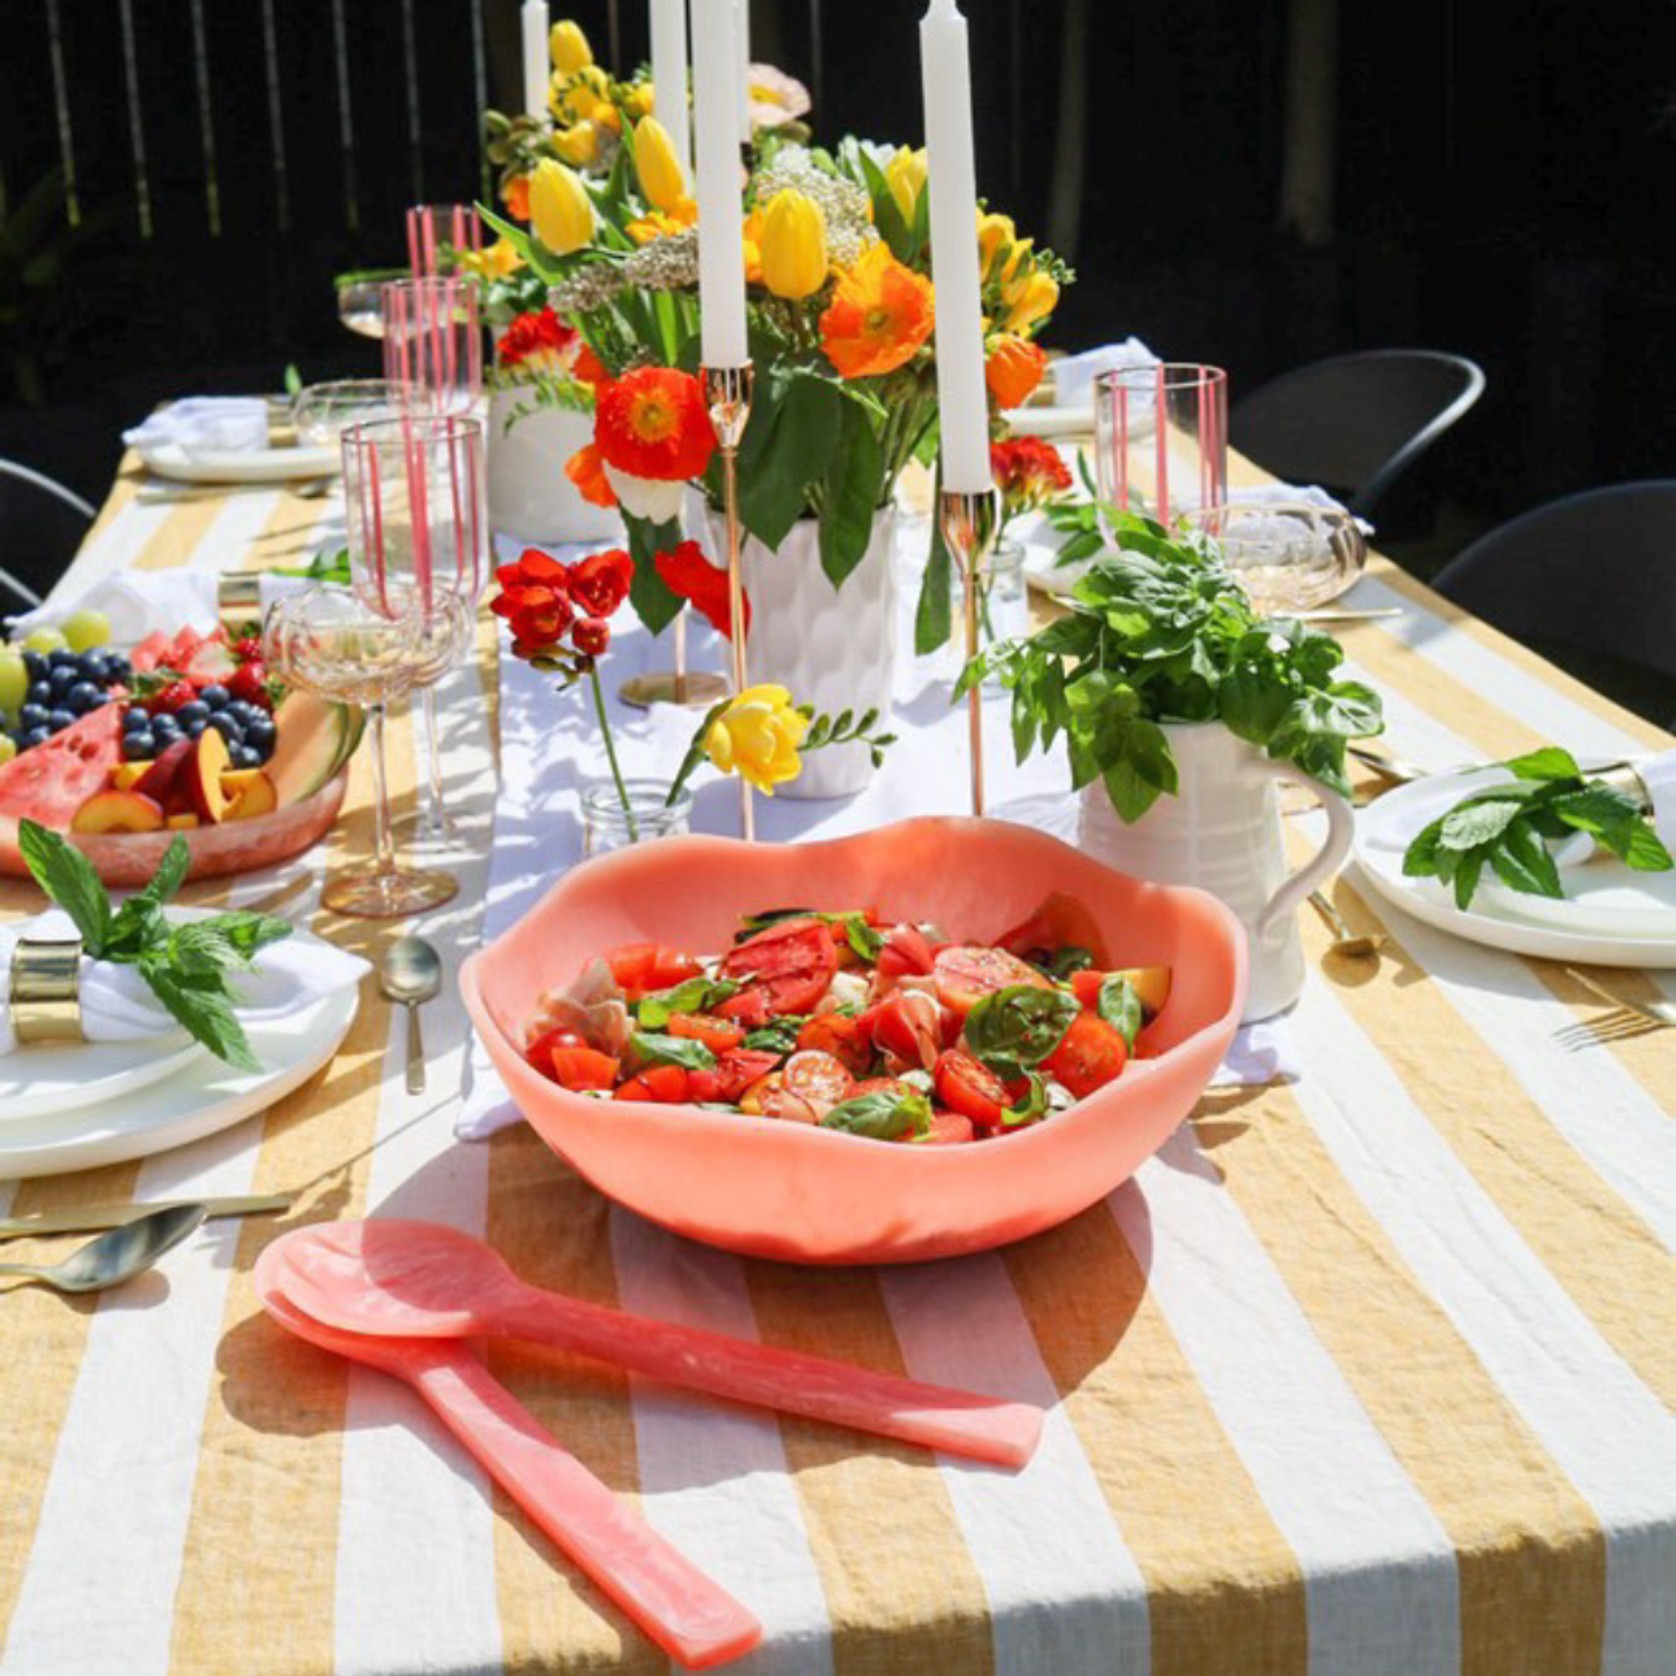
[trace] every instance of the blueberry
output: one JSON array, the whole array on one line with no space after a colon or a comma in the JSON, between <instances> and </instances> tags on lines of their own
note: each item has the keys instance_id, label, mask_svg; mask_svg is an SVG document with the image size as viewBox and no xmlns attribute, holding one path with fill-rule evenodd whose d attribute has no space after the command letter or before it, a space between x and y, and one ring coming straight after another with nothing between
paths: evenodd
<instances>
[{"instance_id":1,"label":"blueberry","mask_svg":"<svg viewBox=\"0 0 1676 1676\"><path fill-rule=\"evenodd\" d=\"M57 733L73 725L78 718L75 713L68 709L58 708L49 712L47 724L52 733Z\"/></svg>"},{"instance_id":2,"label":"blueberry","mask_svg":"<svg viewBox=\"0 0 1676 1676\"><path fill-rule=\"evenodd\" d=\"M103 681L105 674L105 656L97 651L86 651L77 656L75 666L82 679L90 681Z\"/></svg>"},{"instance_id":3,"label":"blueberry","mask_svg":"<svg viewBox=\"0 0 1676 1676\"><path fill-rule=\"evenodd\" d=\"M107 654L105 660L105 681L110 684L120 683L125 685L131 683L133 676L132 663L124 656Z\"/></svg>"},{"instance_id":4,"label":"blueberry","mask_svg":"<svg viewBox=\"0 0 1676 1676\"><path fill-rule=\"evenodd\" d=\"M239 720L242 725L247 727L256 714L256 708L244 700L232 700L224 707L226 712Z\"/></svg>"},{"instance_id":5,"label":"blueberry","mask_svg":"<svg viewBox=\"0 0 1676 1676\"><path fill-rule=\"evenodd\" d=\"M49 729L44 726L38 726L27 729L20 738L20 748L29 749L45 743L51 736Z\"/></svg>"},{"instance_id":6,"label":"blueberry","mask_svg":"<svg viewBox=\"0 0 1676 1676\"><path fill-rule=\"evenodd\" d=\"M150 732L152 720L146 711L138 707L130 707L124 713L122 723L124 733L141 732Z\"/></svg>"},{"instance_id":7,"label":"blueberry","mask_svg":"<svg viewBox=\"0 0 1676 1676\"><path fill-rule=\"evenodd\" d=\"M124 738L122 747L124 759L128 761L152 760L156 755L158 748L156 740L149 731L129 732Z\"/></svg>"},{"instance_id":8,"label":"blueberry","mask_svg":"<svg viewBox=\"0 0 1676 1676\"><path fill-rule=\"evenodd\" d=\"M252 769L260 767L263 759L260 752L248 744L243 744L232 747L230 755L236 769Z\"/></svg>"},{"instance_id":9,"label":"blueberry","mask_svg":"<svg viewBox=\"0 0 1676 1676\"><path fill-rule=\"evenodd\" d=\"M79 682L81 678L78 670L72 665L59 664L51 669L47 682L55 695L62 695Z\"/></svg>"},{"instance_id":10,"label":"blueberry","mask_svg":"<svg viewBox=\"0 0 1676 1676\"><path fill-rule=\"evenodd\" d=\"M210 717L208 725L217 730L230 745L243 744L244 732L242 725L235 717L223 710L217 712Z\"/></svg>"},{"instance_id":11,"label":"blueberry","mask_svg":"<svg viewBox=\"0 0 1676 1676\"><path fill-rule=\"evenodd\" d=\"M276 738L276 728L272 718L265 714L259 713L247 726L245 732L246 742L264 752L270 752Z\"/></svg>"},{"instance_id":12,"label":"blueberry","mask_svg":"<svg viewBox=\"0 0 1676 1676\"><path fill-rule=\"evenodd\" d=\"M182 724L185 737L192 740L198 739L209 725L208 719L203 717L192 717Z\"/></svg>"},{"instance_id":13,"label":"blueberry","mask_svg":"<svg viewBox=\"0 0 1676 1676\"><path fill-rule=\"evenodd\" d=\"M20 709L18 715L19 727L26 731L38 727L45 727L48 723L49 710L44 705L31 701L24 704Z\"/></svg>"},{"instance_id":14,"label":"blueberry","mask_svg":"<svg viewBox=\"0 0 1676 1676\"><path fill-rule=\"evenodd\" d=\"M182 729L173 716L167 715L160 715L152 718L151 732L161 745L181 737Z\"/></svg>"},{"instance_id":15,"label":"blueberry","mask_svg":"<svg viewBox=\"0 0 1676 1676\"><path fill-rule=\"evenodd\" d=\"M74 668L79 654L66 648L59 648L49 653L48 662L50 668Z\"/></svg>"},{"instance_id":16,"label":"blueberry","mask_svg":"<svg viewBox=\"0 0 1676 1676\"><path fill-rule=\"evenodd\" d=\"M83 680L72 686L66 696L66 706L80 715L97 708L105 702L104 690L93 682L88 680Z\"/></svg>"},{"instance_id":17,"label":"blueberry","mask_svg":"<svg viewBox=\"0 0 1676 1676\"><path fill-rule=\"evenodd\" d=\"M45 681L49 666L46 656L36 651L26 651L23 656L25 667L31 682Z\"/></svg>"},{"instance_id":18,"label":"blueberry","mask_svg":"<svg viewBox=\"0 0 1676 1676\"><path fill-rule=\"evenodd\" d=\"M222 710L230 701L230 691L224 686L219 684L212 684L203 688L199 694L200 700L208 706L211 711Z\"/></svg>"},{"instance_id":19,"label":"blueberry","mask_svg":"<svg viewBox=\"0 0 1676 1676\"><path fill-rule=\"evenodd\" d=\"M201 700L193 700L181 706L174 714L183 727L194 720L203 721L207 720L211 713L210 707Z\"/></svg>"},{"instance_id":20,"label":"blueberry","mask_svg":"<svg viewBox=\"0 0 1676 1676\"><path fill-rule=\"evenodd\" d=\"M44 677L32 682L25 697L27 702L43 706L50 706L54 693L51 685Z\"/></svg>"}]
</instances>

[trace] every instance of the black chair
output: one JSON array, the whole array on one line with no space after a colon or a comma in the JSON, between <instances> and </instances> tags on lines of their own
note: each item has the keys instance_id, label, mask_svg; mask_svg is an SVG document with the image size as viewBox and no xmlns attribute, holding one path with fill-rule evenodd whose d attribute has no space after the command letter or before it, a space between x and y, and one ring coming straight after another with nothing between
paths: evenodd
<instances>
[{"instance_id":1,"label":"black chair","mask_svg":"<svg viewBox=\"0 0 1676 1676\"><path fill-rule=\"evenodd\" d=\"M45 579L57 577L75 554L96 514L94 508L68 488L31 468L0 457L0 616L20 600L25 606L39 606L41 596L11 568L27 561L32 573Z\"/></svg>"},{"instance_id":2,"label":"black chair","mask_svg":"<svg viewBox=\"0 0 1676 1676\"><path fill-rule=\"evenodd\" d=\"M1481 537L1439 573L1432 585L1444 595L1519 640L1573 649L1615 662L1629 662L1676 682L1676 479L1638 482L1583 492L1533 509Z\"/></svg>"},{"instance_id":3,"label":"black chair","mask_svg":"<svg viewBox=\"0 0 1676 1676\"><path fill-rule=\"evenodd\" d=\"M1358 515L1369 516L1376 504L1433 443L1477 402L1486 384L1482 370L1467 358L1435 351L1398 349L1355 353L1316 362L1277 377L1234 405L1229 419L1232 445L1267 470L1288 481L1321 485L1336 494Z\"/></svg>"}]
</instances>

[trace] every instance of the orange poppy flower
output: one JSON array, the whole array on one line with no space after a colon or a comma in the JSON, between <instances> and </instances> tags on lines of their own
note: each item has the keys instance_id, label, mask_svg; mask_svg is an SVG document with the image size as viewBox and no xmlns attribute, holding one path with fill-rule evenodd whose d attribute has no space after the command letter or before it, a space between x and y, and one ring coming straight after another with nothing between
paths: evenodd
<instances>
[{"instance_id":1,"label":"orange poppy flower","mask_svg":"<svg viewBox=\"0 0 1676 1676\"><path fill-rule=\"evenodd\" d=\"M717 443L699 378L674 368L638 367L597 390L594 439L603 463L635 477L667 483L696 477L706 469Z\"/></svg>"},{"instance_id":2,"label":"orange poppy flower","mask_svg":"<svg viewBox=\"0 0 1676 1676\"><path fill-rule=\"evenodd\" d=\"M570 368L570 376L575 380L592 386L596 392L610 381L609 373L588 344L583 341Z\"/></svg>"},{"instance_id":3,"label":"orange poppy flower","mask_svg":"<svg viewBox=\"0 0 1676 1676\"><path fill-rule=\"evenodd\" d=\"M1046 363L1046 355L1037 343L1013 334L1003 334L994 341L985 369L986 384L1001 408L1009 409L1021 406L1041 383Z\"/></svg>"},{"instance_id":4,"label":"orange poppy flower","mask_svg":"<svg viewBox=\"0 0 1676 1676\"><path fill-rule=\"evenodd\" d=\"M617 505L617 498L607 478L596 446L592 442L571 455L565 466L565 473L586 502L608 509Z\"/></svg>"},{"instance_id":5,"label":"orange poppy flower","mask_svg":"<svg viewBox=\"0 0 1676 1676\"><path fill-rule=\"evenodd\" d=\"M501 195L509 216L515 220L528 223L530 216L530 185L528 176L514 176L503 184Z\"/></svg>"},{"instance_id":6,"label":"orange poppy flower","mask_svg":"<svg viewBox=\"0 0 1676 1676\"><path fill-rule=\"evenodd\" d=\"M909 361L932 334L934 323L934 293L931 281L900 263L882 241L871 245L837 284L832 302L820 319L822 342L828 358L843 377L852 379L887 373Z\"/></svg>"}]
</instances>

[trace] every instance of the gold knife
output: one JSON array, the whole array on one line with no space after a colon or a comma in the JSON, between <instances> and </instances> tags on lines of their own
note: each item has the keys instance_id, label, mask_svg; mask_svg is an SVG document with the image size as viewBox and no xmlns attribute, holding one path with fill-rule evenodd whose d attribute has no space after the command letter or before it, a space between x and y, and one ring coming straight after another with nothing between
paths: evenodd
<instances>
[{"instance_id":1,"label":"gold knife","mask_svg":"<svg viewBox=\"0 0 1676 1676\"><path fill-rule=\"evenodd\" d=\"M210 1218L283 1213L291 1208L295 1197L290 1194L227 1196L204 1199L99 1205L20 1218L0 1219L0 1240L109 1229L175 1204L203 1203Z\"/></svg>"}]
</instances>

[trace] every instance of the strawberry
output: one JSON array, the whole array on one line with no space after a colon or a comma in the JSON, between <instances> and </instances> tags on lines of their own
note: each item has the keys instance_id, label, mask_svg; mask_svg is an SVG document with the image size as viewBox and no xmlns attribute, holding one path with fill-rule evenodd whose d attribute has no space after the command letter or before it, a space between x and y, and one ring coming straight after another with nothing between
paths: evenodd
<instances>
[{"instance_id":1,"label":"strawberry","mask_svg":"<svg viewBox=\"0 0 1676 1676\"><path fill-rule=\"evenodd\" d=\"M229 693L234 700L241 700L266 708L271 708L271 699L266 687L266 673L264 664L260 660L242 663L228 680L227 685Z\"/></svg>"},{"instance_id":2,"label":"strawberry","mask_svg":"<svg viewBox=\"0 0 1676 1676\"><path fill-rule=\"evenodd\" d=\"M164 686L149 698L146 707L151 715L167 713L172 714L197 698L196 688L189 681L177 679Z\"/></svg>"},{"instance_id":3,"label":"strawberry","mask_svg":"<svg viewBox=\"0 0 1676 1676\"><path fill-rule=\"evenodd\" d=\"M250 636L236 641L232 648L233 655L241 663L261 663L263 659L263 647L260 638Z\"/></svg>"}]
</instances>

